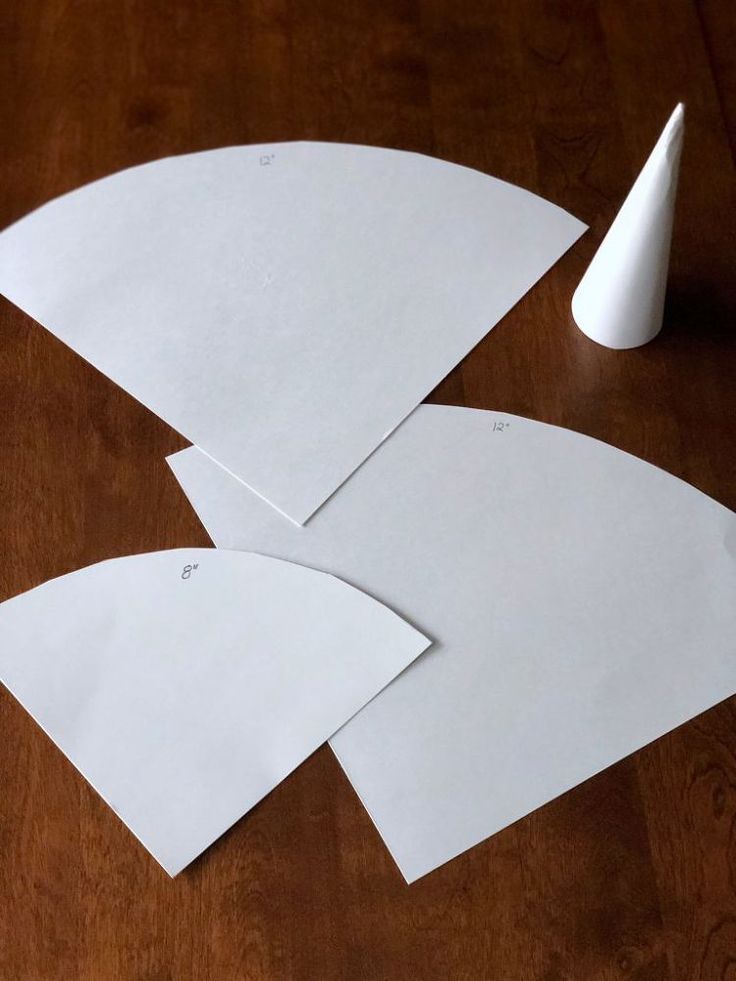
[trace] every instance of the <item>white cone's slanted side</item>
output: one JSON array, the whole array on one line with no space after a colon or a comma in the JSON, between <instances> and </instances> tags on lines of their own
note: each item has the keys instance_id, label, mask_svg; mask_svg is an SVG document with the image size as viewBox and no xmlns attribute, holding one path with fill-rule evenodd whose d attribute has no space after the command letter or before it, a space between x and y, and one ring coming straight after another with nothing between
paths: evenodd
<instances>
[{"instance_id":1,"label":"white cone's slanted side","mask_svg":"<svg viewBox=\"0 0 736 981\"><path fill-rule=\"evenodd\" d=\"M526 191L467 168L417 154L370 147L312 142L229 148L166 159L118 173L51 202L0 234L0 291L293 521L303 523L578 238L585 226L559 208Z\"/></svg>"},{"instance_id":2,"label":"white cone's slanted side","mask_svg":"<svg viewBox=\"0 0 736 981\"><path fill-rule=\"evenodd\" d=\"M331 745L406 878L410 882L736 691L736 515L687 484L644 462L589 437L518 417L455 407L421 405L303 530L289 525L196 449L184 450L169 461L182 486L218 546L251 548L332 571L390 604L435 640L434 646L331 739Z\"/></svg>"},{"instance_id":3,"label":"white cone's slanted side","mask_svg":"<svg viewBox=\"0 0 736 981\"><path fill-rule=\"evenodd\" d=\"M668 273L671 237L684 128L684 106L679 103L573 296L572 313L579 328L593 340L609 348L622 349L637 347L651 340L661 330Z\"/></svg>"},{"instance_id":4,"label":"white cone's slanted side","mask_svg":"<svg viewBox=\"0 0 736 981\"><path fill-rule=\"evenodd\" d=\"M181 870L307 757L427 647L430 642L379 602L330 575L254 554L188 548L106 561L54 580L0 605L0 679L171 876Z\"/></svg>"}]
</instances>

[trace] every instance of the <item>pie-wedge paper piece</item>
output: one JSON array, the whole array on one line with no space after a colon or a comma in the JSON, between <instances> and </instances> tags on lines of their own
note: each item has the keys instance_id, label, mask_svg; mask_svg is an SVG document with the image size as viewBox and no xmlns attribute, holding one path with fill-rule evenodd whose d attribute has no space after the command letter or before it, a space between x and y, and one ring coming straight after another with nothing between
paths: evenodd
<instances>
[{"instance_id":1,"label":"pie-wedge paper piece","mask_svg":"<svg viewBox=\"0 0 736 981\"><path fill-rule=\"evenodd\" d=\"M303 530L292 527L193 447L169 458L177 478L215 542L220 546L248 548L329 570L390 605L435 640L433 647L334 736L331 746L407 880L412 881L736 691L736 515L682 481L609 445L564 429L500 413L454 407L421 405Z\"/></svg>"},{"instance_id":2,"label":"pie-wedge paper piece","mask_svg":"<svg viewBox=\"0 0 736 981\"><path fill-rule=\"evenodd\" d=\"M182 549L108 560L53 580L0 605L0 679L170 875L177 874L293 770L427 647L430 642L385 606L329 574L263 556L210 549Z\"/></svg>"},{"instance_id":3,"label":"pie-wedge paper piece","mask_svg":"<svg viewBox=\"0 0 736 981\"><path fill-rule=\"evenodd\" d=\"M165 159L115 174L50 202L0 234L0 291L296 523L303 523L578 238L586 227L563 210L533 194L473 170L418 154L372 147L308 142L234 147Z\"/></svg>"}]
</instances>

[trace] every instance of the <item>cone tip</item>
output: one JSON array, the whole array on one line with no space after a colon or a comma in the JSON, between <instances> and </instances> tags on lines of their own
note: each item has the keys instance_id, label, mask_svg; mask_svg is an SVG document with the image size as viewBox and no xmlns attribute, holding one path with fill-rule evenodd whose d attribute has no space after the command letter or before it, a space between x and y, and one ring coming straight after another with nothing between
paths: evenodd
<instances>
[{"instance_id":1,"label":"cone tip","mask_svg":"<svg viewBox=\"0 0 736 981\"><path fill-rule=\"evenodd\" d=\"M653 155L658 155L663 153L669 158L674 154L678 154L681 146L684 132L684 118L685 108L684 103L680 102L676 106L668 120L657 142Z\"/></svg>"},{"instance_id":2,"label":"cone tip","mask_svg":"<svg viewBox=\"0 0 736 981\"><path fill-rule=\"evenodd\" d=\"M679 102L673 111L666 125L665 130L671 132L676 128L681 127L684 121L685 109L685 105L683 102Z\"/></svg>"}]
</instances>

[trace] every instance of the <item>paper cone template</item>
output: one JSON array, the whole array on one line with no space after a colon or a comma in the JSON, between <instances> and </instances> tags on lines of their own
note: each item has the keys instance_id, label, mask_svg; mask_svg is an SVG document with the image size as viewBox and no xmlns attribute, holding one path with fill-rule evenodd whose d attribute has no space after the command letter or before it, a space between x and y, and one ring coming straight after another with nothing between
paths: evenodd
<instances>
[{"instance_id":1,"label":"paper cone template","mask_svg":"<svg viewBox=\"0 0 736 981\"><path fill-rule=\"evenodd\" d=\"M170 875L175 875L275 786L427 647L430 642L380 603L330 575L258 555L189 548L110 560L49 582L0 605L0 675L2 681Z\"/></svg>"},{"instance_id":2,"label":"paper cone template","mask_svg":"<svg viewBox=\"0 0 736 981\"><path fill-rule=\"evenodd\" d=\"M434 641L433 647L334 736L330 744L406 878L412 881L736 691L736 515L677 478L597 440L524 418L465 408L421 405L303 529L295 529L194 448L169 459L182 486L217 545L253 549L334 572L399 611Z\"/></svg>"},{"instance_id":3,"label":"paper cone template","mask_svg":"<svg viewBox=\"0 0 736 981\"><path fill-rule=\"evenodd\" d=\"M318 143L288 143L230 148L171 158L121 172L50 202L0 234L0 291L292 520L302 524L575 241L586 227L561 209L528 192L475 171L418 154L369 147Z\"/></svg>"},{"instance_id":4,"label":"paper cone template","mask_svg":"<svg viewBox=\"0 0 736 981\"><path fill-rule=\"evenodd\" d=\"M609 348L626 349L644 345L659 332L662 324L679 167L684 131L684 105L678 104L656 145L581 281L572 299L572 312L578 327L593 340Z\"/></svg>"}]
</instances>

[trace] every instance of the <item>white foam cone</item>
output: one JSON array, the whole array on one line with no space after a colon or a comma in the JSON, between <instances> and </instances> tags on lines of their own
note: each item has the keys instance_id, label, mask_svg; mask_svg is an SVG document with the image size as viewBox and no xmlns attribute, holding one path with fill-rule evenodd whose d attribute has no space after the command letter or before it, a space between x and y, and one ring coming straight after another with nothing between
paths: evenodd
<instances>
[{"instance_id":1,"label":"white foam cone","mask_svg":"<svg viewBox=\"0 0 736 981\"><path fill-rule=\"evenodd\" d=\"M593 340L609 348L626 349L640 346L655 337L662 325L676 193L684 128L684 106L680 102L672 114L651 154L577 288L572 300L572 313L579 328Z\"/></svg>"}]
</instances>

